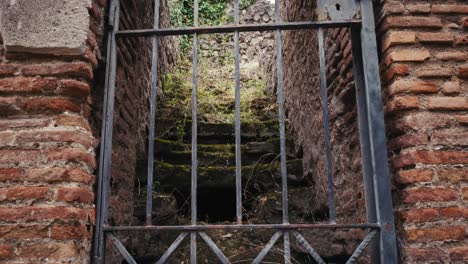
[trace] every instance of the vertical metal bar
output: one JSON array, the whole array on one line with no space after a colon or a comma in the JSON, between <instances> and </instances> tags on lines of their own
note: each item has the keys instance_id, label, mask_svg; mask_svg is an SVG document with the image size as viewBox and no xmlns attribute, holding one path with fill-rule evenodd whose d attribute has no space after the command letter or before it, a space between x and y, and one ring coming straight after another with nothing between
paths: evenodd
<instances>
[{"instance_id":1,"label":"vertical metal bar","mask_svg":"<svg viewBox=\"0 0 468 264\"><path fill-rule=\"evenodd\" d=\"M153 191L154 163L154 148L155 126L156 105L157 93L158 71L158 36L154 35L153 39L152 56L151 83L150 108L150 117L148 141L148 164L147 187L146 219L146 225L152 225ZM153 28L158 30L159 26L159 11L160 1L156 0L154 2L154 24Z\"/></svg>"},{"instance_id":2,"label":"vertical metal bar","mask_svg":"<svg viewBox=\"0 0 468 264\"><path fill-rule=\"evenodd\" d=\"M362 20L361 38L364 75L364 79L366 91L367 113L369 128L369 136L370 150L372 165L372 172L374 183L374 188L376 207L376 213L378 222L381 226L380 233L380 258L381 264L394 263L398 263L397 249L392 202L391 185L389 174L384 119L381 91L381 87L375 30L375 24L372 0L360 0Z\"/></svg>"},{"instance_id":3,"label":"vertical metal bar","mask_svg":"<svg viewBox=\"0 0 468 264\"><path fill-rule=\"evenodd\" d=\"M336 216L335 201L334 188L333 165L331 150L331 145L330 126L328 106L327 82L326 77L326 63L325 56L324 39L324 35L323 28L319 27L318 34L320 69L320 90L324 132L325 140L326 165L328 188L329 219L331 223L336 223Z\"/></svg>"},{"instance_id":4,"label":"vertical metal bar","mask_svg":"<svg viewBox=\"0 0 468 264\"><path fill-rule=\"evenodd\" d=\"M193 34L193 48L192 55L193 73L192 96L192 161L191 184L191 224L196 226L197 222L197 178L198 162L197 151L198 147L197 138L198 135L197 130L197 103L198 81L198 34ZM196 243L197 235L196 231L191 233L190 250L190 264L197 264L197 245ZM199 26L199 4L198 0L194 0L194 26L197 27Z\"/></svg>"},{"instance_id":5,"label":"vertical metal bar","mask_svg":"<svg viewBox=\"0 0 468 264\"><path fill-rule=\"evenodd\" d=\"M367 104L366 100L363 67L360 32L361 32L360 27L352 27L351 30L353 63L354 77L356 89L356 94L358 118L359 129L361 150L361 155L363 171L364 187L366 203L367 223L377 223L376 209L374 187L372 172L372 163L370 149L369 126L368 128L369 123L367 113ZM379 252L378 241L372 239L371 252L372 263L378 263L379 259Z\"/></svg>"},{"instance_id":6,"label":"vertical metal bar","mask_svg":"<svg viewBox=\"0 0 468 264\"><path fill-rule=\"evenodd\" d=\"M106 68L105 94L103 116L103 126L101 132L101 143L98 186L97 211L97 217L95 234L94 259L94 263L104 263L105 259L105 242L106 236L103 230L103 225L108 222L108 204L110 185L111 170L112 150L113 121L115 94L115 81L117 58L116 38L115 35L119 28L119 18L120 12L119 5L119 1L111 1L110 5L109 24L112 28L108 33L108 49L107 54L108 62Z\"/></svg>"},{"instance_id":7,"label":"vertical metal bar","mask_svg":"<svg viewBox=\"0 0 468 264\"><path fill-rule=\"evenodd\" d=\"M277 81L279 112L280 138L281 171L282 191L282 198L283 224L289 224L289 216L288 191L286 158L286 144L285 121L285 110L284 103L285 105L284 92L283 66L282 51L282 45L281 30L277 29L275 32L275 41L277 57ZM284 253L285 263L291 263L289 233L286 232L284 238ZM275 23L281 23L281 19L280 10L281 0L275 0Z\"/></svg>"},{"instance_id":8,"label":"vertical metal bar","mask_svg":"<svg viewBox=\"0 0 468 264\"><path fill-rule=\"evenodd\" d=\"M241 156L241 108L240 81L240 52L239 35L239 31L234 32L235 60L235 140L236 148L235 146L236 158L236 212L237 224L242 224L242 193ZM234 5L234 14L235 24L239 26L239 0L235 0Z\"/></svg>"}]
</instances>

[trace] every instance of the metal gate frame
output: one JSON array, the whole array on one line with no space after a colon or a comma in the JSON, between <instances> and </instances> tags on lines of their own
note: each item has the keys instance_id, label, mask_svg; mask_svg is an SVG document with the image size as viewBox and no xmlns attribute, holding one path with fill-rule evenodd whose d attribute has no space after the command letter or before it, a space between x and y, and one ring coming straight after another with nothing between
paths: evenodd
<instances>
[{"instance_id":1,"label":"metal gate frame","mask_svg":"<svg viewBox=\"0 0 468 264\"><path fill-rule=\"evenodd\" d=\"M276 232L252 263L261 263L268 252L282 236L284 240L284 263L291 263L290 248L291 236L295 237L317 263L325 263L299 232L300 230L317 229L359 229L368 230L368 234L355 251L347 263L353 263L370 243L372 247L372 263L392 264L397 262L397 250L389 174L383 110L373 8L372 0L318 0L318 20L303 22L282 22L280 14L280 0L275 0L275 24L239 24L239 0L234 1L234 25L199 27L199 20L198 0L194 0L194 27L169 29L159 27L159 0L155 0L154 9L154 29L119 30L119 0L110 0L110 11L107 35L107 62L103 122L102 128L97 197L97 212L93 253L93 263L105 263L106 242L108 238L128 263L137 263L114 234L123 231L177 231L181 233L157 263L165 263L185 238L190 235L190 264L196 264L198 234L213 251L222 263L231 263L205 232L209 230L275 230ZM148 178L146 216L146 226L110 226L108 220L112 147L113 121L117 55L116 38L153 37L149 139L154 139L157 86L158 36L193 35L192 145L191 206L191 225L183 226L152 226L153 162L148 162ZM288 207L285 135L285 116L283 86L282 49L281 30L318 29L320 68L320 89L324 122L329 202L329 224L289 224ZM277 56L278 97L279 109L282 197L283 223L254 225L242 223L241 166L240 74L239 45L239 32L274 31ZM198 34L234 33L235 59L235 99L236 177L236 209L237 223L230 225L198 225L197 220L197 142ZM351 31L355 82L357 91L358 118L366 198L367 224L336 224L335 217L334 193L327 92L323 28L349 27ZM154 140L149 140L148 161L154 160ZM376 235L380 239L373 239Z\"/></svg>"}]
</instances>

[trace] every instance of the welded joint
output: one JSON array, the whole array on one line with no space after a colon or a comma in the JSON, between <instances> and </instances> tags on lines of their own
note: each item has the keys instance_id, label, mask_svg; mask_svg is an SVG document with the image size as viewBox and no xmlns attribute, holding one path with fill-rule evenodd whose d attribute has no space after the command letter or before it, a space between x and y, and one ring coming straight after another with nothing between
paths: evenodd
<instances>
[{"instance_id":1,"label":"welded joint","mask_svg":"<svg viewBox=\"0 0 468 264\"><path fill-rule=\"evenodd\" d=\"M316 12L317 18L320 21L331 21L347 19L360 19L361 17L360 9L359 0L318 0Z\"/></svg>"}]
</instances>

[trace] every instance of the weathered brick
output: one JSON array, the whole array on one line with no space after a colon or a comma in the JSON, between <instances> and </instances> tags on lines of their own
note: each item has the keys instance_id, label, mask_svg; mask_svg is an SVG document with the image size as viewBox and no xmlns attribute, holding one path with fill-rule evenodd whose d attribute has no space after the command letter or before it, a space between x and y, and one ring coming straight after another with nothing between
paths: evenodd
<instances>
[{"instance_id":1,"label":"weathered brick","mask_svg":"<svg viewBox=\"0 0 468 264\"><path fill-rule=\"evenodd\" d=\"M23 221L25 222L30 221L55 220L73 220L82 221L86 220L86 210L78 208L68 207L32 207L24 206L26 207L12 208L4 207L0 207L0 221Z\"/></svg>"},{"instance_id":2,"label":"weathered brick","mask_svg":"<svg viewBox=\"0 0 468 264\"><path fill-rule=\"evenodd\" d=\"M383 30L386 30L390 28L438 28L436 29L442 28L442 23L440 18L434 17L429 17L411 16L405 17L395 16L390 17L386 17L383 23Z\"/></svg>"},{"instance_id":3,"label":"weathered brick","mask_svg":"<svg viewBox=\"0 0 468 264\"><path fill-rule=\"evenodd\" d=\"M88 203L92 203L94 200L94 193L86 189L77 187L70 187L64 188L66 187L62 188L59 188L57 192L57 199L58 201L69 202Z\"/></svg>"},{"instance_id":4,"label":"weathered brick","mask_svg":"<svg viewBox=\"0 0 468 264\"><path fill-rule=\"evenodd\" d=\"M81 162L85 164L91 169L95 169L96 167L96 160L94 154L85 151L80 149L68 148L64 148L66 149L52 149L47 151L46 153L46 157L47 161L60 161L77 162Z\"/></svg>"},{"instance_id":5,"label":"weathered brick","mask_svg":"<svg viewBox=\"0 0 468 264\"><path fill-rule=\"evenodd\" d=\"M0 189L0 191L4 191L5 193L5 198L8 200L14 200L33 199L37 200L38 199L44 199L48 197L49 195L49 187L38 187L34 186L28 187L30 186L26 187L13 187Z\"/></svg>"},{"instance_id":6,"label":"weathered brick","mask_svg":"<svg viewBox=\"0 0 468 264\"><path fill-rule=\"evenodd\" d=\"M401 154L395 158L394 163L395 168L402 168L410 166L414 166L418 164L468 164L468 152L459 151L434 151L418 150L416 151L412 151L405 153Z\"/></svg>"},{"instance_id":7,"label":"weathered brick","mask_svg":"<svg viewBox=\"0 0 468 264\"><path fill-rule=\"evenodd\" d=\"M6 64L2 63L1 65L0 63L0 76L12 75L18 70L19 66L15 64Z\"/></svg>"},{"instance_id":8,"label":"weathered brick","mask_svg":"<svg viewBox=\"0 0 468 264\"><path fill-rule=\"evenodd\" d=\"M14 253L14 247L13 245L5 244L0 244L0 260L8 259L12 257Z\"/></svg>"},{"instance_id":9,"label":"weathered brick","mask_svg":"<svg viewBox=\"0 0 468 264\"><path fill-rule=\"evenodd\" d=\"M60 83L60 87L61 93L74 96L83 97L88 96L90 93L90 87L88 83L82 82L75 80L61 80Z\"/></svg>"},{"instance_id":10,"label":"weathered brick","mask_svg":"<svg viewBox=\"0 0 468 264\"><path fill-rule=\"evenodd\" d=\"M454 74L455 76L455 71L451 68L443 67L445 68L437 67L432 67L428 68L424 68L416 70L416 75L421 78L451 78Z\"/></svg>"},{"instance_id":11,"label":"weathered brick","mask_svg":"<svg viewBox=\"0 0 468 264\"><path fill-rule=\"evenodd\" d=\"M0 181L6 181L19 179L23 175L23 171L22 169L12 168L7 168L5 169L0 169Z\"/></svg>"},{"instance_id":12,"label":"weathered brick","mask_svg":"<svg viewBox=\"0 0 468 264\"><path fill-rule=\"evenodd\" d=\"M37 98L28 98L22 99L20 104L21 108L28 112L33 113L62 113L68 111L79 113L81 110L81 103L76 100L71 98L53 97L43 97Z\"/></svg>"},{"instance_id":13,"label":"weathered brick","mask_svg":"<svg viewBox=\"0 0 468 264\"><path fill-rule=\"evenodd\" d=\"M444 61L467 61L468 59L468 52L458 51L450 51L446 52L440 52L436 53L435 57L439 60Z\"/></svg>"},{"instance_id":14,"label":"weathered brick","mask_svg":"<svg viewBox=\"0 0 468 264\"><path fill-rule=\"evenodd\" d=\"M445 94L449 95L453 94L457 94L461 93L461 91L460 82L457 80L453 81L451 81L445 82L442 86L442 92Z\"/></svg>"},{"instance_id":15,"label":"weathered brick","mask_svg":"<svg viewBox=\"0 0 468 264\"><path fill-rule=\"evenodd\" d=\"M421 183L422 182L431 182L433 178L433 171L431 170L419 169L410 169L412 170L407 170L399 171L396 176L396 181L401 184Z\"/></svg>"},{"instance_id":16,"label":"weathered brick","mask_svg":"<svg viewBox=\"0 0 468 264\"><path fill-rule=\"evenodd\" d=\"M395 62L422 62L430 58L430 54L428 50L422 49L407 49L405 50L400 50L392 52L387 56L385 61L387 65L389 65Z\"/></svg>"},{"instance_id":17,"label":"weathered brick","mask_svg":"<svg viewBox=\"0 0 468 264\"><path fill-rule=\"evenodd\" d=\"M457 247L449 249L449 256L451 260L455 261L459 261L468 260L468 246L460 246L462 247Z\"/></svg>"},{"instance_id":18,"label":"weathered brick","mask_svg":"<svg viewBox=\"0 0 468 264\"><path fill-rule=\"evenodd\" d=\"M460 169L441 169L437 170L437 173L439 180L452 182L455 183L464 182L468 182L468 169L458 168Z\"/></svg>"},{"instance_id":19,"label":"weathered brick","mask_svg":"<svg viewBox=\"0 0 468 264\"><path fill-rule=\"evenodd\" d=\"M73 143L77 143L82 145L87 148L93 147L94 148L97 144L97 140L89 134L85 134L79 131L69 131L45 130L40 131L24 131L17 133L16 143L21 143L47 142Z\"/></svg>"},{"instance_id":20,"label":"weathered brick","mask_svg":"<svg viewBox=\"0 0 468 264\"><path fill-rule=\"evenodd\" d=\"M71 241L69 242L61 242L63 243L55 242L51 242L35 243L25 246L19 247L17 255L22 258L39 258L62 259L73 258L79 256L79 245Z\"/></svg>"},{"instance_id":21,"label":"weathered brick","mask_svg":"<svg viewBox=\"0 0 468 264\"><path fill-rule=\"evenodd\" d=\"M416 43L416 34L413 32L402 31L398 31L396 32L390 32L385 38L382 45L383 51L387 50L390 47L397 45L412 44Z\"/></svg>"},{"instance_id":22,"label":"weathered brick","mask_svg":"<svg viewBox=\"0 0 468 264\"><path fill-rule=\"evenodd\" d=\"M58 116L55 122L56 127L57 126L64 126L79 127L89 131L91 131L91 128L88 121L84 118L82 116L69 114L68 113L66 114L62 114Z\"/></svg>"},{"instance_id":23,"label":"weathered brick","mask_svg":"<svg viewBox=\"0 0 468 264\"><path fill-rule=\"evenodd\" d=\"M94 177L86 172L79 168L72 168L68 169L64 168L40 168L36 169L26 169L24 179L28 181L35 182L79 182L88 184L94 182Z\"/></svg>"},{"instance_id":24,"label":"weathered brick","mask_svg":"<svg viewBox=\"0 0 468 264\"><path fill-rule=\"evenodd\" d=\"M427 99L427 108L431 110L452 110L456 111L463 110L467 110L468 108L468 98L462 97L432 97Z\"/></svg>"},{"instance_id":25,"label":"weathered brick","mask_svg":"<svg viewBox=\"0 0 468 264\"><path fill-rule=\"evenodd\" d=\"M5 149L1 150L0 148L0 163L36 163L41 161L41 151L37 150L29 150Z\"/></svg>"},{"instance_id":26,"label":"weathered brick","mask_svg":"<svg viewBox=\"0 0 468 264\"><path fill-rule=\"evenodd\" d=\"M392 99L388 104L386 108L387 112L392 112L406 110L415 109L419 108L419 98L414 96L401 96L393 98Z\"/></svg>"},{"instance_id":27,"label":"weathered brick","mask_svg":"<svg viewBox=\"0 0 468 264\"><path fill-rule=\"evenodd\" d=\"M466 18L463 18L462 25L463 23L463 28L466 29L468 28L468 17L464 17Z\"/></svg>"},{"instance_id":28,"label":"weathered brick","mask_svg":"<svg viewBox=\"0 0 468 264\"><path fill-rule=\"evenodd\" d=\"M84 78L88 80L93 80L93 70L91 66L86 63L82 62L74 62L72 63L45 64L36 64L23 66L21 70L22 74L26 76L60 76L79 77Z\"/></svg>"},{"instance_id":29,"label":"weathered brick","mask_svg":"<svg viewBox=\"0 0 468 264\"><path fill-rule=\"evenodd\" d=\"M397 80L390 85L389 90L390 95L398 94L403 93L437 93L438 91L438 87L436 84L429 82L422 81L404 80Z\"/></svg>"},{"instance_id":30,"label":"weathered brick","mask_svg":"<svg viewBox=\"0 0 468 264\"><path fill-rule=\"evenodd\" d=\"M434 13L443 14L468 14L468 5L458 4L433 4L432 7L431 11Z\"/></svg>"},{"instance_id":31,"label":"weathered brick","mask_svg":"<svg viewBox=\"0 0 468 264\"><path fill-rule=\"evenodd\" d=\"M468 208L464 207L453 207L449 208L443 208L439 209L440 215L445 218L468 218Z\"/></svg>"},{"instance_id":32,"label":"weathered brick","mask_svg":"<svg viewBox=\"0 0 468 264\"><path fill-rule=\"evenodd\" d=\"M405 223L411 223L428 222L432 221L437 220L440 216L439 210L438 210L434 208L425 208L423 209L413 209L402 211L400 214Z\"/></svg>"},{"instance_id":33,"label":"weathered brick","mask_svg":"<svg viewBox=\"0 0 468 264\"><path fill-rule=\"evenodd\" d=\"M407 204L413 204L421 202L434 202L453 201L457 199L457 192L454 188L436 187L417 187L419 188L405 189L402 193L402 201Z\"/></svg>"},{"instance_id":34,"label":"weathered brick","mask_svg":"<svg viewBox=\"0 0 468 264\"><path fill-rule=\"evenodd\" d=\"M456 35L455 38L455 44L458 45L468 45L468 34L462 34L460 35Z\"/></svg>"},{"instance_id":35,"label":"weathered brick","mask_svg":"<svg viewBox=\"0 0 468 264\"><path fill-rule=\"evenodd\" d=\"M418 229L412 229L406 230L408 241L413 242L430 242L434 241L457 240L463 240L466 236L465 228L462 226L453 226L449 227L432 228Z\"/></svg>"},{"instance_id":36,"label":"weathered brick","mask_svg":"<svg viewBox=\"0 0 468 264\"><path fill-rule=\"evenodd\" d=\"M463 125L468 125L468 115L459 115L455 117L457 121L458 122Z\"/></svg>"},{"instance_id":37,"label":"weathered brick","mask_svg":"<svg viewBox=\"0 0 468 264\"><path fill-rule=\"evenodd\" d=\"M436 128L440 128L447 127L451 124L454 119L453 117L447 114L435 113L425 112L420 113L416 113L407 115L396 121L395 128L402 131L408 130L421 131L429 131Z\"/></svg>"},{"instance_id":38,"label":"weathered brick","mask_svg":"<svg viewBox=\"0 0 468 264\"><path fill-rule=\"evenodd\" d=\"M430 43L445 44L443 43L449 44L453 43L454 39L454 36L450 33L445 33L439 32L435 33L431 32L425 32L423 33L418 33L417 38L420 42L426 43Z\"/></svg>"},{"instance_id":39,"label":"weathered brick","mask_svg":"<svg viewBox=\"0 0 468 264\"><path fill-rule=\"evenodd\" d=\"M421 13L422 14L430 13L431 11L431 5L429 4L408 4L404 6L406 7L406 8L410 13L417 14Z\"/></svg>"},{"instance_id":40,"label":"weathered brick","mask_svg":"<svg viewBox=\"0 0 468 264\"><path fill-rule=\"evenodd\" d=\"M423 145L427 144L429 141L428 136L425 134L416 134L410 133L412 134L405 134L401 136L397 137L393 139L389 142L389 148L393 150L395 150L414 146Z\"/></svg>"},{"instance_id":41,"label":"weathered brick","mask_svg":"<svg viewBox=\"0 0 468 264\"><path fill-rule=\"evenodd\" d=\"M468 200L468 188L463 188L462 192L463 200Z\"/></svg>"},{"instance_id":42,"label":"weathered brick","mask_svg":"<svg viewBox=\"0 0 468 264\"><path fill-rule=\"evenodd\" d=\"M86 225L79 223L75 223L73 224L67 224L61 225L63 224L52 225L50 233L50 237L57 240L62 240L83 239L88 237Z\"/></svg>"},{"instance_id":43,"label":"weathered brick","mask_svg":"<svg viewBox=\"0 0 468 264\"><path fill-rule=\"evenodd\" d=\"M388 1L383 5L382 9L384 13L389 14L401 14L405 11L404 6L403 4L395 1Z\"/></svg>"},{"instance_id":44,"label":"weathered brick","mask_svg":"<svg viewBox=\"0 0 468 264\"><path fill-rule=\"evenodd\" d=\"M405 251L405 255L406 255L409 261L418 262L431 262L438 261L442 262L443 261L447 258L442 250L438 248L407 248Z\"/></svg>"},{"instance_id":45,"label":"weathered brick","mask_svg":"<svg viewBox=\"0 0 468 264\"><path fill-rule=\"evenodd\" d=\"M458 77L466 79L468 79L468 66L460 66L458 69Z\"/></svg>"},{"instance_id":46,"label":"weathered brick","mask_svg":"<svg viewBox=\"0 0 468 264\"><path fill-rule=\"evenodd\" d=\"M4 94L11 93L34 93L36 94L44 92L45 93L50 92L55 90L57 86L57 80L53 78L44 78L22 77L16 77L14 78L10 78L0 79L0 93Z\"/></svg>"},{"instance_id":47,"label":"weathered brick","mask_svg":"<svg viewBox=\"0 0 468 264\"><path fill-rule=\"evenodd\" d=\"M450 132L434 132L431 138L432 143L435 144L439 145L456 146L468 146L468 132L454 132L448 131Z\"/></svg>"},{"instance_id":48,"label":"weathered brick","mask_svg":"<svg viewBox=\"0 0 468 264\"><path fill-rule=\"evenodd\" d=\"M386 83L387 82L391 81L394 77L399 76L405 76L409 74L409 69L408 65L404 64L392 64L384 73L383 79Z\"/></svg>"},{"instance_id":49,"label":"weathered brick","mask_svg":"<svg viewBox=\"0 0 468 264\"><path fill-rule=\"evenodd\" d=\"M15 117L15 119L1 119L0 122L0 130L10 129L29 128L42 127L47 126L50 122L50 118L43 118L23 117Z\"/></svg>"},{"instance_id":50,"label":"weathered brick","mask_svg":"<svg viewBox=\"0 0 468 264\"><path fill-rule=\"evenodd\" d=\"M4 240L11 240L16 241L19 239L29 239L48 238L48 225L19 225L15 224L13 225L4 225L0 226L0 237Z\"/></svg>"}]
</instances>

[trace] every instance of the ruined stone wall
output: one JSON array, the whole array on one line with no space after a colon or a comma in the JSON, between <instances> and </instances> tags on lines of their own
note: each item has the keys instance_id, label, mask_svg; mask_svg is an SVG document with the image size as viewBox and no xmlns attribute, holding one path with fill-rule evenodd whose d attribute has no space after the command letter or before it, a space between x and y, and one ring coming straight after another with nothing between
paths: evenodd
<instances>
[{"instance_id":1,"label":"ruined stone wall","mask_svg":"<svg viewBox=\"0 0 468 264\"><path fill-rule=\"evenodd\" d=\"M452 1L383 1L383 5L379 13L379 37L381 44L383 90L385 97L387 129L392 170L392 176L395 185L394 206L397 214L400 251L404 263L459 263L466 262L468 258L467 218L468 144L467 114L468 108L468 45L468 6L466 0Z\"/></svg>"},{"instance_id":2,"label":"ruined stone wall","mask_svg":"<svg viewBox=\"0 0 468 264\"><path fill-rule=\"evenodd\" d=\"M101 122L106 49L103 31L107 0L83 1L69 0L52 3L37 0L0 2L0 91L0 263L89 263L95 214L94 205L98 144ZM151 39L139 39L119 42L114 138L113 194L111 198L112 223L129 224L132 220L133 191L136 159L145 153L148 111L148 88ZM122 1L121 28L152 27L152 1L138 2ZM166 72L174 62L174 46L171 38L161 39L160 62L160 72ZM165 1L162 1L161 25L167 25L169 20Z\"/></svg>"}]
</instances>

